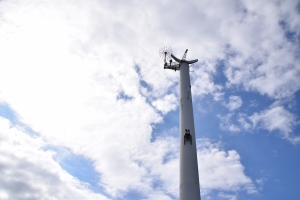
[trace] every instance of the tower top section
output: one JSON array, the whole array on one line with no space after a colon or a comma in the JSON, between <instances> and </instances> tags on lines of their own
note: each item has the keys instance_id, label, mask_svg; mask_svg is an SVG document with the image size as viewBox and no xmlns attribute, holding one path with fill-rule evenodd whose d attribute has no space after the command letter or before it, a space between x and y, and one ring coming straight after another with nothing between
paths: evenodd
<instances>
[{"instance_id":1,"label":"tower top section","mask_svg":"<svg viewBox=\"0 0 300 200\"><path fill-rule=\"evenodd\" d=\"M186 49L186 50L182 58L183 59L180 59L176 57L171 53L173 53L171 48L166 47L162 47L159 52L160 56L164 58L164 69L170 69L176 71L176 70L180 70L180 67L182 63L192 64L197 62L199 60L197 59L188 61L186 60L186 56L188 49ZM168 58L169 60L170 58L169 63L167 63L166 59ZM173 57L174 61L172 59Z\"/></svg>"}]
</instances>

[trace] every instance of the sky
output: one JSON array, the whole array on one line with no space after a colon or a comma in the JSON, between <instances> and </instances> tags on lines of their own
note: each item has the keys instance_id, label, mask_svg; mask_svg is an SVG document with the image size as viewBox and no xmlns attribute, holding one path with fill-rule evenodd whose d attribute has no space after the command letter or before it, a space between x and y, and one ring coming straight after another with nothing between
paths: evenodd
<instances>
[{"instance_id":1,"label":"sky","mask_svg":"<svg viewBox=\"0 0 300 200\"><path fill-rule=\"evenodd\" d=\"M202 200L252 200L281 199L298 200L300 196L300 62L300 1L292 0L193 0L179 1L163 0L159 1L115 0L0 0L0 199L17 200L51 199L148 200L177 200L179 195L179 71L163 70L163 60L159 55L159 48L170 47L176 57L181 57L188 48L187 60L198 59L197 63L190 67L200 186Z\"/></svg>"}]
</instances>

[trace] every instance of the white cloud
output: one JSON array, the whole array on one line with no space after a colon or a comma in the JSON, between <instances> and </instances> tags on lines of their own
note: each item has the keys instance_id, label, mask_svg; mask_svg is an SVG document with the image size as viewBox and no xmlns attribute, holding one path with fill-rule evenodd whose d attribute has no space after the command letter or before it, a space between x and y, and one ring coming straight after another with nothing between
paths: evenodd
<instances>
[{"instance_id":1,"label":"white cloud","mask_svg":"<svg viewBox=\"0 0 300 200\"><path fill-rule=\"evenodd\" d=\"M240 132L241 129L237 125L233 123L231 117L232 119L233 113L228 113L228 114L223 116L219 115L218 116L219 120L220 118L220 126L221 130L224 130L232 132Z\"/></svg>"},{"instance_id":2,"label":"white cloud","mask_svg":"<svg viewBox=\"0 0 300 200\"><path fill-rule=\"evenodd\" d=\"M7 11L2 15L5 27L2 31L4 45L8 40L9 44L3 47L5 55L12 52L6 50L19 49L13 56L25 51L24 57L25 61L34 58L26 54L35 55L36 61L45 59L45 54L57 56L62 51L66 49L81 56L96 59L100 66L113 74L124 75L131 64L140 64L142 77L153 89L152 95L161 97L176 81L177 73L162 69L162 60L158 59L157 51L162 45L176 43L174 51L179 57L186 47L190 48L188 56L192 58L198 58L200 67L195 68L193 91L194 95L203 95L213 93L217 101L220 97L222 86L213 83L212 77L216 70L215 64L220 60L224 60L227 67L225 71L230 84L243 84L247 90L255 90L275 98L288 97L299 89L298 70L299 59L295 56L297 52L296 45L287 41L283 28L278 22L285 21L286 27L291 31L297 32L299 25L297 20L296 2L284 2L277 4L273 1L258 2L233 0L228 3L208 0L199 2L192 1L188 4L172 3L173 9L177 9L181 12L172 12L169 8L169 1L157 3L128 1L124 3L117 1L112 2L82 1L59 3L55 1L48 2L44 1L37 3L24 1L21 5L15 6L16 1L3 1L2 6ZM176 18L178 23L168 23ZM180 24L185 25L186 29L182 30ZM184 12L190 13L187 15L178 15ZM59 46L60 51L52 51ZM37 52L31 52L33 48L37 48ZM227 54L235 56L226 58ZM21 39L26 38L27 43ZM124 87L128 92L130 88ZM207 70L207 65L212 70ZM8 56L9 60L14 57ZM47 51L43 47L47 46Z\"/></svg>"},{"instance_id":3,"label":"white cloud","mask_svg":"<svg viewBox=\"0 0 300 200\"><path fill-rule=\"evenodd\" d=\"M286 31L299 33L300 23L294 19L300 17L295 8L297 1L287 1L277 4L273 1L264 1L264 3L255 1L243 1L245 11L240 21L233 22L226 27L228 32L233 33L227 35L229 41L232 57L228 58L227 67L225 71L229 85L243 85L246 90L253 90L269 96L276 99L292 97L295 92L300 89L300 82L298 78L300 73L299 68L300 60L297 52L298 46L298 42L290 42L286 37ZM288 30L280 24L284 23Z\"/></svg>"},{"instance_id":4,"label":"white cloud","mask_svg":"<svg viewBox=\"0 0 300 200\"><path fill-rule=\"evenodd\" d=\"M223 116L218 114L220 121L220 129L225 130L232 132L239 132L243 130L249 131L253 131L255 129L265 129L271 132L277 131L281 134L283 139L289 140L291 142L295 144L300 142L300 138L292 133L295 126L300 123L297 120L297 116L293 114L286 110L283 106L278 103L280 102L276 102L268 108L258 113L256 112L251 115L247 115L244 113L240 113L237 115L236 122L234 119L234 113L229 113Z\"/></svg>"},{"instance_id":5,"label":"white cloud","mask_svg":"<svg viewBox=\"0 0 300 200\"><path fill-rule=\"evenodd\" d=\"M240 161L240 156L236 151L232 150L227 152L221 149L221 144L215 144L206 139L197 140L197 147L199 175L201 191L206 191L205 196L209 194L211 190L220 190L227 192L245 190L249 193L257 193L256 189L251 179L245 175L243 166ZM176 198L178 194L179 172L179 148L178 139L168 137L166 138L160 138L152 144L150 149L144 149L144 152L140 154L137 158L139 160L150 170L150 173L153 177L157 177L161 184L159 188L163 188L166 192Z\"/></svg>"},{"instance_id":6,"label":"white cloud","mask_svg":"<svg viewBox=\"0 0 300 200\"><path fill-rule=\"evenodd\" d=\"M87 183L81 182L63 170L53 158L56 152L43 150L45 143L39 138L32 138L16 128L12 127L6 119L0 117L0 150L1 154L0 161L0 170L2 175L0 182L0 198L3 199L104 199L109 199L102 195L94 193L89 188Z\"/></svg>"},{"instance_id":7,"label":"white cloud","mask_svg":"<svg viewBox=\"0 0 300 200\"><path fill-rule=\"evenodd\" d=\"M251 121L249 120L247 115L241 113L240 112L237 120L239 123L242 129L249 131L250 130L253 128L252 125Z\"/></svg>"},{"instance_id":8,"label":"white cloud","mask_svg":"<svg viewBox=\"0 0 300 200\"><path fill-rule=\"evenodd\" d=\"M21 5L14 2L1 2L6 11L2 16L14 29L14 35L4 28L1 32L7 40L1 40L0 52L4 55L0 62L1 67L0 72L0 82L1 98L20 114L22 121L29 125L51 144L60 145L70 148L74 152L82 155L94 162L96 170L101 174L101 183L108 193L114 196L121 196L127 191L133 188L143 193L150 194L152 181L148 176L145 168L141 167L133 158L135 153L150 145L152 128L150 124L162 121L161 116L147 103L145 98L139 93L139 83L140 79L133 62L134 48L128 47L137 40L130 42L129 37L122 38L119 32L122 18L118 17L115 12L123 13L130 18L132 14L143 15L143 12L128 13L125 7L119 7L117 12L115 5L99 5L96 1L86 3L82 1L61 3L57 1L49 2L27 2ZM155 74L156 82L162 83L166 78L165 71L161 70ZM128 24L124 24L122 31L128 31L129 36L136 29ZM130 100L118 99L120 93L130 96ZM172 107L168 109L174 109L174 96L165 96L172 99ZM161 90L167 89L170 84L166 81ZM163 111L167 112L166 108L157 103ZM13 24L23 25L21 29ZM142 18L134 17L136 21ZM115 9L107 9L111 6ZM140 48L134 51L140 52Z\"/></svg>"},{"instance_id":9,"label":"white cloud","mask_svg":"<svg viewBox=\"0 0 300 200\"><path fill-rule=\"evenodd\" d=\"M260 179L256 179L256 183L260 185L262 185L264 181L263 180L261 177Z\"/></svg>"},{"instance_id":10,"label":"white cloud","mask_svg":"<svg viewBox=\"0 0 300 200\"><path fill-rule=\"evenodd\" d=\"M203 189L208 189L210 190L215 189L227 191L232 191L245 190L249 193L256 193L257 191L251 179L244 174L244 167L241 163L239 154L235 150L225 151L220 148L219 144L213 144L205 140L198 140L198 158L199 168L200 184Z\"/></svg>"},{"instance_id":11,"label":"white cloud","mask_svg":"<svg viewBox=\"0 0 300 200\"><path fill-rule=\"evenodd\" d=\"M293 143L299 143L300 141L300 137L294 136L292 135L293 129L294 126L299 123L296 120L296 116L288 111L283 108L285 107L275 105L259 113L254 113L253 115L249 117L249 119L253 124L254 129L256 127L263 128L267 130L272 131L278 130L282 134L283 138L288 140L292 142Z\"/></svg>"},{"instance_id":12,"label":"white cloud","mask_svg":"<svg viewBox=\"0 0 300 200\"><path fill-rule=\"evenodd\" d=\"M160 99L156 100L152 103L155 108L159 111L160 111L164 114L168 113L169 111L174 110L177 108L178 100L174 94L169 94Z\"/></svg>"},{"instance_id":13,"label":"white cloud","mask_svg":"<svg viewBox=\"0 0 300 200\"><path fill-rule=\"evenodd\" d=\"M242 101L241 97L232 95L232 96L229 97L229 101L226 105L225 103L225 107L227 107L229 111L233 111L241 107L243 102Z\"/></svg>"},{"instance_id":14,"label":"white cloud","mask_svg":"<svg viewBox=\"0 0 300 200\"><path fill-rule=\"evenodd\" d=\"M237 197L237 195L227 194L221 193L220 192L218 196L223 199L235 200L239 199Z\"/></svg>"},{"instance_id":15,"label":"white cloud","mask_svg":"<svg viewBox=\"0 0 300 200\"><path fill-rule=\"evenodd\" d=\"M201 66L199 68L195 68L195 69L194 73L191 73L193 80L194 80L191 85L192 85L192 93L195 97L199 96L201 97L208 94L212 95L215 101L217 101L221 100L223 96L223 92L222 91L223 87L220 85L214 83L213 81L214 75L216 71L216 62L212 62L214 63L207 63L209 64L202 63L198 64Z\"/></svg>"},{"instance_id":16,"label":"white cloud","mask_svg":"<svg viewBox=\"0 0 300 200\"><path fill-rule=\"evenodd\" d=\"M4 197L22 199L26 193L29 199L51 198L55 199L70 198L77 198L83 195L85 199L106 199L106 197L88 190L88 183L81 182L64 171L53 158L56 152L43 150L46 144L40 137L33 138L9 124L8 120L1 118L0 122L1 144L0 152L2 156L0 160L1 168L2 173L6 174L5 178L1 179L0 184L2 189L0 194ZM125 168L128 160L124 159L119 161L121 154L110 157L119 169L114 168L111 163L107 163L114 169L114 175L104 171L101 175L104 186L110 194L118 193L117 196L122 196L119 191L125 191L120 184L115 183L118 181L126 185L126 176L130 175L132 180L137 182L137 188L131 186L130 188L140 192L149 199L159 198L162 199L171 199L178 196L179 172L179 149L178 138L169 137L165 138L159 138L153 143L141 149L136 149L131 155L132 164L137 163L135 167L135 175L130 173L131 169ZM226 192L244 190L251 193L256 191L251 180L244 173L244 168L240 162L240 158L236 151L232 150L227 152L220 149L220 145L211 143L207 140L198 140L198 158L201 187L202 190L215 190L220 189ZM100 166L95 162L96 169ZM145 172L141 176L140 172ZM119 166L121 162L123 167Z\"/></svg>"}]
</instances>

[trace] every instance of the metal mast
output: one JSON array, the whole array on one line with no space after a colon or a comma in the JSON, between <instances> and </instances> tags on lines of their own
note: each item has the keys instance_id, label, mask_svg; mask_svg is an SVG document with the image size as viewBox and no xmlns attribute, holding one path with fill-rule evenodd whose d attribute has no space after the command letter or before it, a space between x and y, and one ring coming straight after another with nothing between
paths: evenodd
<instances>
[{"instance_id":1,"label":"metal mast","mask_svg":"<svg viewBox=\"0 0 300 200\"><path fill-rule=\"evenodd\" d=\"M194 123L193 110L191 90L189 68L189 64L197 63L198 59L189 61L185 60L188 49L184 54L182 59L177 59L173 54L168 51L164 52L165 57L169 56L177 62L173 62L171 58L168 64L165 60L164 69L179 70L180 72L180 200L200 200L200 190L197 158L196 141Z\"/></svg>"}]
</instances>

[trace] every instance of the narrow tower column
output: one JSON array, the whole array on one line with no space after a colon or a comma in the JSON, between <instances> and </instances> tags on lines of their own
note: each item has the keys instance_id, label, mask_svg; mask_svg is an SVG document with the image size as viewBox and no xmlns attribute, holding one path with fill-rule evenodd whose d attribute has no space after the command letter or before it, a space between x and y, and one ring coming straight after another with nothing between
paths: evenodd
<instances>
[{"instance_id":1,"label":"narrow tower column","mask_svg":"<svg viewBox=\"0 0 300 200\"><path fill-rule=\"evenodd\" d=\"M189 66L188 63L183 61L180 65L180 200L200 200L200 191L198 169L196 143L194 123L193 110L191 90L189 70Z\"/></svg>"},{"instance_id":2,"label":"narrow tower column","mask_svg":"<svg viewBox=\"0 0 300 200\"><path fill-rule=\"evenodd\" d=\"M188 50L186 50L181 60L172 55L170 48L164 48L160 51L160 55L164 57L165 62L164 65L164 69L170 69L175 71L180 70L180 200L200 200L200 190L197 159L196 138L195 134L194 121L192 99L190 80L189 68L189 64L195 63L199 60L193 60L189 61L185 60L186 56ZM169 65L166 61L168 55L176 61L175 64L172 59L169 61Z\"/></svg>"}]
</instances>

